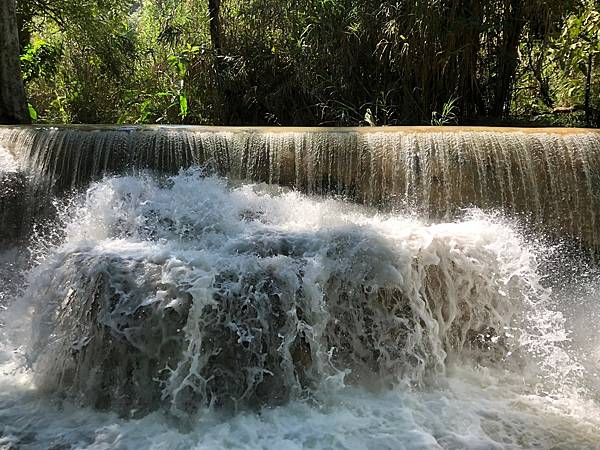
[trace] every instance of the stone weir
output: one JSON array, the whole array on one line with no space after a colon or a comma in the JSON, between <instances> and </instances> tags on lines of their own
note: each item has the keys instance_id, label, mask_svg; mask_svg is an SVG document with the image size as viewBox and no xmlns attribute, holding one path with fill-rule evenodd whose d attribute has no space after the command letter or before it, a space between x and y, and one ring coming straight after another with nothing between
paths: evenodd
<instances>
[{"instance_id":1,"label":"stone weir","mask_svg":"<svg viewBox=\"0 0 600 450\"><path fill-rule=\"evenodd\" d=\"M219 173L233 178L279 184L314 194L338 194L359 202L383 208L405 208L435 220L450 218L468 206L496 210L509 215L520 216L530 224L556 236L566 237L597 253L600 247L600 131L580 129L444 127L326 128L253 128L170 126L81 126L0 126L0 146L16 160L20 171L55 192L82 187L101 176L146 169L171 173L192 165L208 165Z\"/></svg>"}]
</instances>

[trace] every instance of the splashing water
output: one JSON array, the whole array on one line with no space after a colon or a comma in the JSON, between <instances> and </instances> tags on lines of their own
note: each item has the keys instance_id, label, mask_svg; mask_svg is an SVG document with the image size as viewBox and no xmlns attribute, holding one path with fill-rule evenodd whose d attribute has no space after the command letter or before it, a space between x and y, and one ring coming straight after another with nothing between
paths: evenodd
<instances>
[{"instance_id":1,"label":"splashing water","mask_svg":"<svg viewBox=\"0 0 600 450\"><path fill-rule=\"evenodd\" d=\"M409 216L385 214L332 199L319 199L267 185L234 184L192 168L170 178L135 176L110 177L92 185L81 198L74 198L62 212L61 235L29 274L25 289L4 313L0 353L0 445L28 448L518 448L591 448L599 441L600 411L594 384L587 383L598 364L592 357L580 358L565 325L576 320L562 315L550 290L543 286L538 265L539 252L502 218L473 210L454 223L428 223Z\"/></svg>"},{"instance_id":2,"label":"splashing water","mask_svg":"<svg viewBox=\"0 0 600 450\"><path fill-rule=\"evenodd\" d=\"M176 173L180 168L210 163L220 174L236 178L291 186L300 191L316 194L337 193L368 205L405 204L425 217L449 221L457 210L468 205L484 209L495 208L512 217L523 216L534 230L571 238L589 250L600 253L600 132L593 130L427 127L339 128L323 129L148 126L82 126L0 127L0 144L12 149L21 169L32 173L38 182L58 191L81 186L106 174L122 174L125 168L151 169L166 173Z\"/></svg>"}]
</instances>

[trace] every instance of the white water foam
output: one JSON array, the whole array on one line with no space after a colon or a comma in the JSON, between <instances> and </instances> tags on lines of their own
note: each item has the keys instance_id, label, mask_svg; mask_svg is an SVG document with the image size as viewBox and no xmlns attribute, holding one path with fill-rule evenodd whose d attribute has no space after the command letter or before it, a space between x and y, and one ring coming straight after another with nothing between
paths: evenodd
<instances>
[{"instance_id":1,"label":"white water foam","mask_svg":"<svg viewBox=\"0 0 600 450\"><path fill-rule=\"evenodd\" d=\"M18 164L13 156L7 149L0 145L0 173L3 172L12 173L18 171Z\"/></svg>"},{"instance_id":2,"label":"white water foam","mask_svg":"<svg viewBox=\"0 0 600 450\"><path fill-rule=\"evenodd\" d=\"M58 243L29 275L29 290L2 314L5 325L0 339L0 444L8 448L593 448L600 438L600 408L594 386L584 382L597 367L592 354L580 360L581 346L574 353L561 313L550 309L550 292L540 286L535 251L502 219L473 211L462 222L430 225L409 217L382 214L334 200L312 198L260 185L228 186L224 179L203 178L201 171L191 170L167 181L150 177L119 177L93 184L86 196L65 211L64 242ZM94 366L90 361L64 355L94 347L85 338L99 339L98 334L64 334L85 317L64 315L63 301L79 315L78 303L91 297L86 279L99 271L118 284L121 313L134 303L154 306L153 312L171 310L184 289L193 299L181 334L183 349L179 360L168 360L170 371L162 381L162 398L150 407L130 402L129 408L120 409L116 397L100 402L89 390L100 387L91 380L87 387L73 378L55 379L72 363L85 373L107 373L105 365ZM280 365L289 367L269 386L275 390L260 392L260 379L242 380L242 391L236 390L233 382L222 389L197 383L218 368L259 369L265 373L278 364L260 363L256 358L200 365L206 328L220 322L197 305L217 299L232 306L240 298L257 302L277 289L278 294L295 298L293 327L277 328L296 338L303 331L304 352L311 356L295 356L291 340L282 335L280 347L261 351L281 356ZM236 338L225 343L237 348L238 356L253 351L254 341L270 342L266 332L273 325L264 323L261 335L244 315L227 316L229 333ZM378 301L408 301L409 308L378 309ZM119 322L114 314L102 323L119 336ZM228 407L219 394L239 395L237 408ZM228 284L214 281L236 269L241 276ZM148 347L136 341L135 331L127 332L142 358ZM35 337L33 353L28 338L34 308ZM248 273L256 283L251 295L244 288ZM286 392L285 401L272 401L277 389ZM559 304L569 311L571 301L565 293ZM131 406L148 408L148 414L137 414ZM292 294L300 277L303 294ZM393 341L385 331L398 325ZM244 399L259 400L258 406L242 404ZM590 284L589 305L598 290ZM120 412L91 410L90 404ZM272 320L270 309L259 318ZM35 371L26 369L33 357ZM194 409L185 400L197 401Z\"/></svg>"}]
</instances>

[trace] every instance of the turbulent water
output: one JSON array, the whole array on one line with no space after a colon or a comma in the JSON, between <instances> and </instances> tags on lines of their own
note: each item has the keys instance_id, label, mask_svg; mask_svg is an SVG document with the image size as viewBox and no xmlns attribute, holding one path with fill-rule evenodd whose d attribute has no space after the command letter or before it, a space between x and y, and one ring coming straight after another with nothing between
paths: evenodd
<instances>
[{"instance_id":1,"label":"turbulent water","mask_svg":"<svg viewBox=\"0 0 600 450\"><path fill-rule=\"evenodd\" d=\"M397 127L346 129L286 129L186 127L70 127L0 127L0 144L11 150L20 167L59 191L79 187L108 173L122 173L125 168L150 169L175 173L182 167L208 164L221 174L235 178L286 185L311 194L336 193L368 205L381 206L406 206L426 217L438 220L452 220L458 210L466 206L498 209L513 217L525 218L538 231L570 237L585 248L600 252L600 132L591 130L520 129L444 127Z\"/></svg>"},{"instance_id":2,"label":"turbulent water","mask_svg":"<svg viewBox=\"0 0 600 450\"><path fill-rule=\"evenodd\" d=\"M332 198L318 198L267 185L232 182L193 167L171 177L142 174L104 178L54 204L53 225L36 226L27 245L16 243L0 254L0 320L0 446L7 448L101 449L274 448L278 449L595 448L600 440L599 336L598 331L600 279L593 265L565 258L560 246L522 235L520 227L500 213L465 210L455 221L423 219L405 209L385 213Z\"/></svg>"}]
</instances>

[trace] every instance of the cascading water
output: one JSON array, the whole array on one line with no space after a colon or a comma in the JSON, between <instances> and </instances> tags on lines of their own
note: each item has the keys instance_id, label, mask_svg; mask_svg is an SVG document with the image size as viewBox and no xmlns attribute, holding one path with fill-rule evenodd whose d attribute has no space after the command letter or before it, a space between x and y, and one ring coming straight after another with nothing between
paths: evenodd
<instances>
[{"instance_id":1,"label":"cascading water","mask_svg":"<svg viewBox=\"0 0 600 450\"><path fill-rule=\"evenodd\" d=\"M545 225L543 231L568 236L597 251L600 247L600 132L585 130L472 128L403 127L352 129L285 129L185 127L0 127L0 144L13 151L20 167L59 190L80 186L107 173L120 173L126 168L149 169L175 173L182 167L208 163L222 175L288 186L313 194L336 193L368 205L408 207L424 216L439 220L453 218L457 210L466 206L499 209L514 216L523 216L532 226Z\"/></svg>"},{"instance_id":2,"label":"cascading water","mask_svg":"<svg viewBox=\"0 0 600 450\"><path fill-rule=\"evenodd\" d=\"M599 136L587 132L568 135L463 131L458 133L277 133L110 129L105 130L9 128L0 130L0 216L21 221L2 235L0 302L0 445L9 448L425 448L594 448L600 440L598 327L600 278L593 262L565 254L555 236L570 236L594 252L597 237ZM290 188L244 182L242 178L276 182L316 194L340 193L363 202L363 206L335 198L308 196ZM515 221L515 213L528 212L554 235L550 240ZM182 169L175 175L160 174L203 161L207 167ZM212 173L231 174L228 180Z\"/></svg>"}]
</instances>

